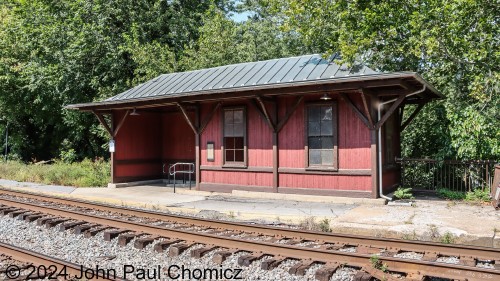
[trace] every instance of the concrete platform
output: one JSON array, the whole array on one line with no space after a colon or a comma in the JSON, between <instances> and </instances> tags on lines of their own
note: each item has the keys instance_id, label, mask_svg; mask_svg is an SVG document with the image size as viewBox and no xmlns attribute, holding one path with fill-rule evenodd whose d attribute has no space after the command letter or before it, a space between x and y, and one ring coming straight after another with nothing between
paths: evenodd
<instances>
[{"instance_id":1,"label":"concrete platform","mask_svg":"<svg viewBox=\"0 0 500 281\"><path fill-rule=\"evenodd\" d=\"M496 211L489 205L469 205L465 203L440 200L417 199L413 205L385 205L376 200L372 201L354 200L347 198L327 198L322 200L306 197L308 201L298 201L299 197L270 198L262 194L244 193L227 194L195 191L180 187L173 194L173 188L158 185L148 185L118 188L77 188L12 182L0 180L0 185L10 188L54 194L115 204L149 208L157 210L161 209L179 213L208 217L271 223L305 224L312 221L319 222L324 219L328 220L332 231L337 232L395 238L469 244L500 248L500 211Z\"/></svg>"}]
</instances>

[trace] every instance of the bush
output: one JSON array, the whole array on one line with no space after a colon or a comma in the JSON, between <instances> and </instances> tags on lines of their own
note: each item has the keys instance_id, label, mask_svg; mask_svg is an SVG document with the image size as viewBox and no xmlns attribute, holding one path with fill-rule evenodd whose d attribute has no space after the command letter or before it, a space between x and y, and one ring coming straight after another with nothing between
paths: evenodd
<instances>
[{"instance_id":1,"label":"bush","mask_svg":"<svg viewBox=\"0 0 500 281\"><path fill-rule=\"evenodd\" d=\"M86 159L81 162L67 163L61 160L57 160L50 164L27 164L17 161L0 162L0 178L28 182L34 182L46 184L61 185L80 187L97 187L106 186L110 178L110 163L101 159L97 159L93 161Z\"/></svg>"},{"instance_id":2,"label":"bush","mask_svg":"<svg viewBox=\"0 0 500 281\"><path fill-rule=\"evenodd\" d=\"M490 195L490 190L489 188L479 189L481 188L477 188L473 191L469 192L466 193L465 198L466 201L481 202L487 202L491 200Z\"/></svg>"},{"instance_id":3,"label":"bush","mask_svg":"<svg viewBox=\"0 0 500 281\"><path fill-rule=\"evenodd\" d=\"M465 194L461 192L456 191L452 191L448 189L444 188L438 188L437 191L439 197L450 200L461 200L465 199Z\"/></svg>"},{"instance_id":4,"label":"bush","mask_svg":"<svg viewBox=\"0 0 500 281\"><path fill-rule=\"evenodd\" d=\"M412 188L408 188L400 187L394 192L394 197L397 199L414 199L412 192Z\"/></svg>"}]
</instances>

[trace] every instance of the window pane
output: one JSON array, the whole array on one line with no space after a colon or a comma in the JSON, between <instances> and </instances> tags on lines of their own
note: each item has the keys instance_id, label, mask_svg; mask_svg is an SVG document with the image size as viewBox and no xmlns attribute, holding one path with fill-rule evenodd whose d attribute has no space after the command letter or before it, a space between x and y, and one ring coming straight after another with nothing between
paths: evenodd
<instances>
[{"instance_id":1,"label":"window pane","mask_svg":"<svg viewBox=\"0 0 500 281\"><path fill-rule=\"evenodd\" d=\"M244 150L240 149L242 150L235 150L234 153L234 161L239 162L243 162L244 160Z\"/></svg>"},{"instance_id":2,"label":"window pane","mask_svg":"<svg viewBox=\"0 0 500 281\"><path fill-rule=\"evenodd\" d=\"M311 122L319 122L320 120L320 107L316 106L312 106L308 107L308 121Z\"/></svg>"},{"instance_id":3,"label":"window pane","mask_svg":"<svg viewBox=\"0 0 500 281\"><path fill-rule=\"evenodd\" d=\"M322 148L321 139L320 137L309 137L308 139L308 143L309 149L320 149Z\"/></svg>"},{"instance_id":4,"label":"window pane","mask_svg":"<svg viewBox=\"0 0 500 281\"><path fill-rule=\"evenodd\" d=\"M308 135L311 136L319 136L320 134L320 123L318 122L308 122Z\"/></svg>"},{"instance_id":5,"label":"window pane","mask_svg":"<svg viewBox=\"0 0 500 281\"><path fill-rule=\"evenodd\" d=\"M333 165L333 151L331 150L322 150L321 153L322 164L325 165Z\"/></svg>"},{"instance_id":6,"label":"window pane","mask_svg":"<svg viewBox=\"0 0 500 281\"><path fill-rule=\"evenodd\" d=\"M233 129L233 135L236 136L243 136L244 134L243 129L244 131L244 127L242 123L238 124L239 123L235 123Z\"/></svg>"},{"instance_id":7,"label":"window pane","mask_svg":"<svg viewBox=\"0 0 500 281\"><path fill-rule=\"evenodd\" d=\"M224 120L225 124L232 124L234 122L233 115L233 111L231 110L225 110L224 113Z\"/></svg>"},{"instance_id":8,"label":"window pane","mask_svg":"<svg viewBox=\"0 0 500 281\"><path fill-rule=\"evenodd\" d=\"M237 149L244 149L244 141L243 137L235 137L234 140L234 148Z\"/></svg>"},{"instance_id":9,"label":"window pane","mask_svg":"<svg viewBox=\"0 0 500 281\"><path fill-rule=\"evenodd\" d=\"M333 149L333 137L321 137L321 148L324 149Z\"/></svg>"},{"instance_id":10,"label":"window pane","mask_svg":"<svg viewBox=\"0 0 500 281\"><path fill-rule=\"evenodd\" d=\"M235 145L235 138L231 137L226 137L225 140L225 148L228 149L234 149Z\"/></svg>"},{"instance_id":11,"label":"window pane","mask_svg":"<svg viewBox=\"0 0 500 281\"><path fill-rule=\"evenodd\" d=\"M225 151L226 155L226 159L225 157L226 162L234 162L234 150L226 149Z\"/></svg>"},{"instance_id":12,"label":"window pane","mask_svg":"<svg viewBox=\"0 0 500 281\"><path fill-rule=\"evenodd\" d=\"M327 120L325 121L321 121L321 135L324 136L329 136L333 135L333 125L331 120Z\"/></svg>"},{"instance_id":13,"label":"window pane","mask_svg":"<svg viewBox=\"0 0 500 281\"><path fill-rule=\"evenodd\" d=\"M243 123L243 110L237 110L233 111L234 113L234 123Z\"/></svg>"},{"instance_id":14,"label":"window pane","mask_svg":"<svg viewBox=\"0 0 500 281\"><path fill-rule=\"evenodd\" d=\"M321 119L322 121L327 120L332 120L332 107L330 106L322 106L321 109Z\"/></svg>"},{"instance_id":15,"label":"window pane","mask_svg":"<svg viewBox=\"0 0 500 281\"><path fill-rule=\"evenodd\" d=\"M224 127L224 136L231 137L229 136L234 136L234 128L233 130L234 126L232 124L228 124L226 123Z\"/></svg>"},{"instance_id":16,"label":"window pane","mask_svg":"<svg viewBox=\"0 0 500 281\"><path fill-rule=\"evenodd\" d=\"M321 150L311 150L310 148L309 153L309 164L312 165L320 165L322 161L321 160Z\"/></svg>"}]
</instances>

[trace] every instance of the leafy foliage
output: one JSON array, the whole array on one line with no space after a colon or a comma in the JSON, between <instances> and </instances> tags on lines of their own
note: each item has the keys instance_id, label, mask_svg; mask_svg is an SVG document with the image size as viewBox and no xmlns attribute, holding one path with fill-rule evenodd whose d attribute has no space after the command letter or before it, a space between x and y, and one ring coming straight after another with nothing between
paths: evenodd
<instances>
[{"instance_id":1,"label":"leafy foliage","mask_svg":"<svg viewBox=\"0 0 500 281\"><path fill-rule=\"evenodd\" d=\"M394 197L398 199L414 199L412 192L412 188L408 188L400 187L394 192Z\"/></svg>"},{"instance_id":2,"label":"leafy foliage","mask_svg":"<svg viewBox=\"0 0 500 281\"><path fill-rule=\"evenodd\" d=\"M284 30L297 30L306 45L317 46L326 54L341 52L343 62L363 61L376 69L390 71L415 71L420 73L448 98L427 108L403 134L404 156L423 155L434 157L496 159L500 158L500 75L499 68L500 62L499 19L496 4L487 0L437 0L381 1L341 0L337 1L323 0L271 0L276 11L283 14Z\"/></svg>"}]
</instances>

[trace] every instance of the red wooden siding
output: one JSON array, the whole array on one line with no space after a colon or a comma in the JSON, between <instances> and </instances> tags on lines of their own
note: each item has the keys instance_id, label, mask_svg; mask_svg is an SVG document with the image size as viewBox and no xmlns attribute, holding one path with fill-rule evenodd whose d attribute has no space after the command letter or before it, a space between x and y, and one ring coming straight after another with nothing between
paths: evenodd
<instances>
[{"instance_id":1,"label":"red wooden siding","mask_svg":"<svg viewBox=\"0 0 500 281\"><path fill-rule=\"evenodd\" d=\"M183 116L181 112L163 113L163 123L161 128L162 138L162 149L163 147L162 158L166 161L173 161L171 162L190 160L188 161L194 162L195 158L195 137L194 133ZM194 114L190 114L190 117L193 121Z\"/></svg>"},{"instance_id":2,"label":"red wooden siding","mask_svg":"<svg viewBox=\"0 0 500 281\"><path fill-rule=\"evenodd\" d=\"M371 191L371 177L369 176L336 175L313 175L291 174L280 174L280 187L297 188L312 188L323 189L342 190L365 191Z\"/></svg>"},{"instance_id":3,"label":"red wooden siding","mask_svg":"<svg viewBox=\"0 0 500 281\"><path fill-rule=\"evenodd\" d=\"M283 127L278 136L279 152L279 167L304 168L305 162L304 141L305 127L303 102L292 115L286 125ZM287 98L283 100L287 103L280 108L280 116L284 116L286 113L286 108L290 108L293 102L293 98Z\"/></svg>"},{"instance_id":4,"label":"red wooden siding","mask_svg":"<svg viewBox=\"0 0 500 281\"><path fill-rule=\"evenodd\" d=\"M141 177L157 177L161 175L161 166L157 161L161 156L161 131L157 129L161 126L161 119L158 113L148 113L144 112L137 116L127 116L115 139L116 147L116 151L114 157L115 163L114 178L123 178L123 180L118 179L118 181L126 181L130 178ZM114 128L118 125L124 115L125 111L114 112Z\"/></svg>"},{"instance_id":5,"label":"red wooden siding","mask_svg":"<svg viewBox=\"0 0 500 281\"><path fill-rule=\"evenodd\" d=\"M243 172L227 171L201 171L201 178L203 182L210 183L241 185L264 186L272 186L273 173L248 172L242 171Z\"/></svg>"},{"instance_id":6,"label":"red wooden siding","mask_svg":"<svg viewBox=\"0 0 500 281\"><path fill-rule=\"evenodd\" d=\"M219 109L214 115L210 122L207 125L204 131L201 135L200 139L201 153L201 165L218 166L222 166L222 155L221 148L222 144L221 142L222 134L221 121L222 115L222 111ZM214 142L214 162L207 161L207 142ZM207 105L203 105L201 112L202 116L202 120L209 114L211 106ZM204 179L202 174L202 176L202 182Z\"/></svg>"}]
</instances>

